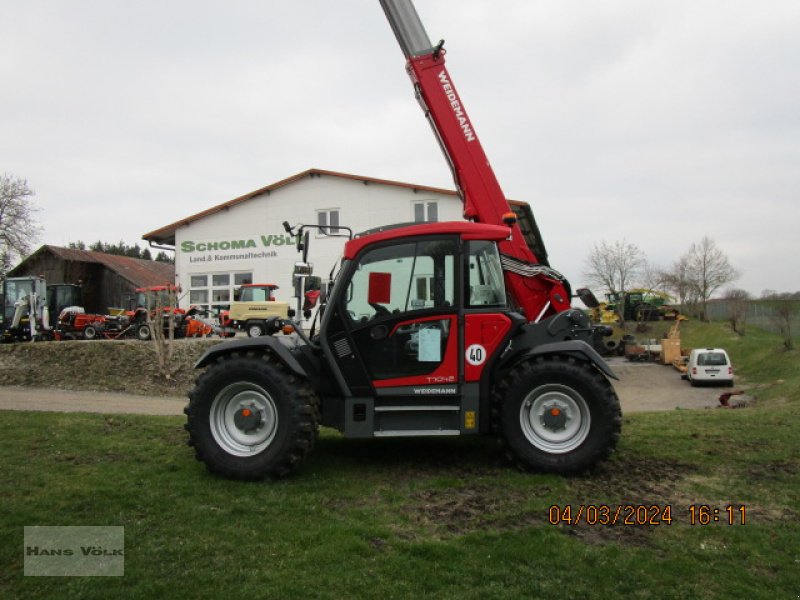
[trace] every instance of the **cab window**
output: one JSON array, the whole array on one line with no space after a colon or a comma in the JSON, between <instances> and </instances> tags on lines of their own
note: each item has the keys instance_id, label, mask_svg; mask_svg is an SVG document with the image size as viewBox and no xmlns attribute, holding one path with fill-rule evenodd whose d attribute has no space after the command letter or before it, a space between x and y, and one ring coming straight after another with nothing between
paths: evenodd
<instances>
[{"instance_id":1,"label":"cab window","mask_svg":"<svg viewBox=\"0 0 800 600\"><path fill-rule=\"evenodd\" d=\"M495 243L487 241L470 241L468 247L468 271L466 280L467 290L466 297L469 308L506 307L506 299L503 274L498 250Z\"/></svg>"},{"instance_id":2,"label":"cab window","mask_svg":"<svg viewBox=\"0 0 800 600\"><path fill-rule=\"evenodd\" d=\"M455 302L454 293L456 244L454 240L429 240L387 246L369 251L361 257L351 280L347 296L346 308L351 319L357 322L363 322L389 315L394 315L426 309L454 307Z\"/></svg>"}]
</instances>

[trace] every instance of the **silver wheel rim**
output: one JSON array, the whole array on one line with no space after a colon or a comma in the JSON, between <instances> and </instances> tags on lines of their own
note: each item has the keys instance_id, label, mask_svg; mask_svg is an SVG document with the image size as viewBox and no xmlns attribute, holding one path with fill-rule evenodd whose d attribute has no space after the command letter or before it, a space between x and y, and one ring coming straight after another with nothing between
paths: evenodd
<instances>
[{"instance_id":1,"label":"silver wheel rim","mask_svg":"<svg viewBox=\"0 0 800 600\"><path fill-rule=\"evenodd\" d=\"M258 337L262 335L263 335L263 331L260 325L253 325L249 327L248 333L250 337Z\"/></svg>"},{"instance_id":2,"label":"silver wheel rim","mask_svg":"<svg viewBox=\"0 0 800 600\"><path fill-rule=\"evenodd\" d=\"M254 455L266 449L274 440L277 430L278 419L276 406L270 395L260 386L247 382L240 382L229 385L218 393L212 404L210 414L210 427L212 435L221 448L231 455L244 457ZM234 420L235 413L244 407L261 415L261 421L258 427L250 431L245 431L237 427Z\"/></svg>"},{"instance_id":3,"label":"silver wheel rim","mask_svg":"<svg viewBox=\"0 0 800 600\"><path fill-rule=\"evenodd\" d=\"M520 408L520 422L523 433L528 441L538 449L551 454L561 454L569 452L580 446L585 440L590 430L591 418L588 405L583 397L572 388L558 384L548 384L537 387L526 396ZM545 421L547 413L556 412L564 417L562 426L555 427L549 426Z\"/></svg>"},{"instance_id":4,"label":"silver wheel rim","mask_svg":"<svg viewBox=\"0 0 800 600\"><path fill-rule=\"evenodd\" d=\"M146 341L150 336L150 332L149 328L143 326L138 329L138 335L140 339Z\"/></svg>"}]
</instances>

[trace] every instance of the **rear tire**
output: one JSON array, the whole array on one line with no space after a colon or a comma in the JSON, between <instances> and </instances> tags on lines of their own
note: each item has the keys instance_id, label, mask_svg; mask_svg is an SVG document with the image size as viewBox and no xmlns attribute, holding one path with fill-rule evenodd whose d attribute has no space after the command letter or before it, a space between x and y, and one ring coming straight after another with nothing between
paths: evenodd
<instances>
[{"instance_id":1,"label":"rear tire","mask_svg":"<svg viewBox=\"0 0 800 600\"><path fill-rule=\"evenodd\" d=\"M147 341L151 339L151 330L148 324L142 324L136 327L136 335L137 339L143 341Z\"/></svg>"},{"instance_id":2,"label":"rear tire","mask_svg":"<svg viewBox=\"0 0 800 600\"><path fill-rule=\"evenodd\" d=\"M205 463L209 471L232 479L247 480L286 476L301 463L312 449L318 432L318 399L308 383L287 370L270 356L250 352L245 355L234 353L220 358L199 377L195 387L189 394L190 401L184 410L187 417L186 430L190 433L189 445L195 448L197 459Z\"/></svg>"},{"instance_id":3,"label":"rear tire","mask_svg":"<svg viewBox=\"0 0 800 600\"><path fill-rule=\"evenodd\" d=\"M565 356L545 356L521 363L504 377L493 393L496 426L508 458L521 469L560 473L574 473L583 471L609 456L614 450L621 431L622 414L617 396L608 380L587 363Z\"/></svg>"}]
</instances>

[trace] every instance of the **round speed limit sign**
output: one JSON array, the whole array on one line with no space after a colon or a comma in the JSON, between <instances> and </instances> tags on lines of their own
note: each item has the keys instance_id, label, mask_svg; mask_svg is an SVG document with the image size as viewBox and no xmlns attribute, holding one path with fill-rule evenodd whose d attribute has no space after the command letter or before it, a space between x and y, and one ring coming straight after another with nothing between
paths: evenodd
<instances>
[{"instance_id":1,"label":"round speed limit sign","mask_svg":"<svg viewBox=\"0 0 800 600\"><path fill-rule=\"evenodd\" d=\"M479 366L485 362L487 355L486 349L481 344L471 344L466 350L465 356L466 360L470 365Z\"/></svg>"}]
</instances>

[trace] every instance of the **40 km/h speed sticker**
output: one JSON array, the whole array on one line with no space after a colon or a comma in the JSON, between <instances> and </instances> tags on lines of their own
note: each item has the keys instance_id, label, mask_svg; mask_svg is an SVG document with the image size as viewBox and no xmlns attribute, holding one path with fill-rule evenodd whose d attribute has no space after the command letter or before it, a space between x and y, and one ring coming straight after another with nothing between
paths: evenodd
<instances>
[{"instance_id":1,"label":"40 km/h speed sticker","mask_svg":"<svg viewBox=\"0 0 800 600\"><path fill-rule=\"evenodd\" d=\"M481 344L471 344L466 350L465 356L466 360L470 365L479 366L485 362L487 355L486 349Z\"/></svg>"}]
</instances>

